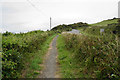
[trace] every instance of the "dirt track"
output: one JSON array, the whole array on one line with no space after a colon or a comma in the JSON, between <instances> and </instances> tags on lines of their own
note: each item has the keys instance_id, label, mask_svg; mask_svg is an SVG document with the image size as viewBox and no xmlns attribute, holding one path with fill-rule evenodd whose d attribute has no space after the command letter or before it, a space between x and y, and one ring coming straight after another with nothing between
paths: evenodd
<instances>
[{"instance_id":1,"label":"dirt track","mask_svg":"<svg viewBox=\"0 0 120 80\"><path fill-rule=\"evenodd\" d=\"M57 55L58 55L56 46L56 42L58 35L53 39L53 40L50 45L50 47L47 54L46 54L44 62L44 67L43 71L42 71L40 76L38 77L41 78L56 78L57 73L56 75L58 65L57 67Z\"/></svg>"}]
</instances>

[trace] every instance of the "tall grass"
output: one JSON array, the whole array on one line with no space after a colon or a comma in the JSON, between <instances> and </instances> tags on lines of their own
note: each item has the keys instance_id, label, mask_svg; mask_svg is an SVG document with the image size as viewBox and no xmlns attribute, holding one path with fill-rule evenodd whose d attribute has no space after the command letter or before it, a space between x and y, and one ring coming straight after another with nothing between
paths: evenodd
<instances>
[{"instance_id":1,"label":"tall grass","mask_svg":"<svg viewBox=\"0 0 120 80\"><path fill-rule=\"evenodd\" d=\"M64 34L63 37L63 41L64 39L66 49L70 51L71 52L73 53L71 54L73 57L73 62L75 59L76 65L79 65L79 69L77 69L76 73L82 74L81 73L83 74L83 78L84 76L85 78L84 74L85 75L89 75L89 77L96 78L118 78L120 76L120 72L119 57L118 57L120 52L119 49L120 40L119 40L118 36L115 35L98 37L88 36L82 35L68 34ZM81 77L81 76L77 76L80 77Z\"/></svg>"}]
</instances>

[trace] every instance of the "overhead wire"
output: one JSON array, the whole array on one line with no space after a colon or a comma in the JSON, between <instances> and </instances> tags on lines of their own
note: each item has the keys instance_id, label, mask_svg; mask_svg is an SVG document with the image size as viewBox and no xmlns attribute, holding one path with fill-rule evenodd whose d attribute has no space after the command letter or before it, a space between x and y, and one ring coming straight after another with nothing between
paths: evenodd
<instances>
[{"instance_id":1,"label":"overhead wire","mask_svg":"<svg viewBox=\"0 0 120 80\"><path fill-rule=\"evenodd\" d=\"M46 16L50 18L50 31L51 29L51 17L44 13L37 7L31 2L32 1L27 0L28 3L32 5L31 6L35 8L37 11L43 14L45 15L43 16Z\"/></svg>"},{"instance_id":2,"label":"overhead wire","mask_svg":"<svg viewBox=\"0 0 120 80\"><path fill-rule=\"evenodd\" d=\"M31 1L27 0L28 3L32 5L31 6L35 8L38 12L42 13L44 16L48 16L48 15L44 13L44 12L34 5Z\"/></svg>"}]
</instances>

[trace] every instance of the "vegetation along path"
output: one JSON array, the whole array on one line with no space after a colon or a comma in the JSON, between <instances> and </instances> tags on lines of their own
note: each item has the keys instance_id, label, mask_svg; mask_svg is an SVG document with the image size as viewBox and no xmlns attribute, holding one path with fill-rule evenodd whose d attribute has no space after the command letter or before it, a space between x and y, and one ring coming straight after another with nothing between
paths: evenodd
<instances>
[{"instance_id":1,"label":"vegetation along path","mask_svg":"<svg viewBox=\"0 0 120 80\"><path fill-rule=\"evenodd\" d=\"M44 62L44 67L43 71L42 71L40 76L38 77L41 78L56 78L57 76L56 77L57 73L56 75L57 69L57 55L58 55L56 46L56 42L58 35L53 39L53 40L50 45L50 47L47 54L46 54Z\"/></svg>"}]
</instances>

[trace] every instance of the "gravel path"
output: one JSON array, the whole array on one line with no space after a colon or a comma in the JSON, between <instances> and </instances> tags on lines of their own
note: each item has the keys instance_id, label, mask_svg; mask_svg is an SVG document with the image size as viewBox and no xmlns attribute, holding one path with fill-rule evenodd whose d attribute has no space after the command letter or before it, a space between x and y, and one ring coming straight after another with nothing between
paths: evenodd
<instances>
[{"instance_id":1,"label":"gravel path","mask_svg":"<svg viewBox=\"0 0 120 80\"><path fill-rule=\"evenodd\" d=\"M41 78L55 78L56 77L57 67L57 61L56 63L57 59L57 55L59 55L57 53L56 42L58 35L57 35L53 40L50 45L50 47L47 54L46 53L44 64L44 68L40 76L38 77Z\"/></svg>"},{"instance_id":2,"label":"gravel path","mask_svg":"<svg viewBox=\"0 0 120 80\"><path fill-rule=\"evenodd\" d=\"M81 34L79 30L75 29L71 29L73 30L66 32L62 32L62 34L66 33L77 34Z\"/></svg>"}]
</instances>

